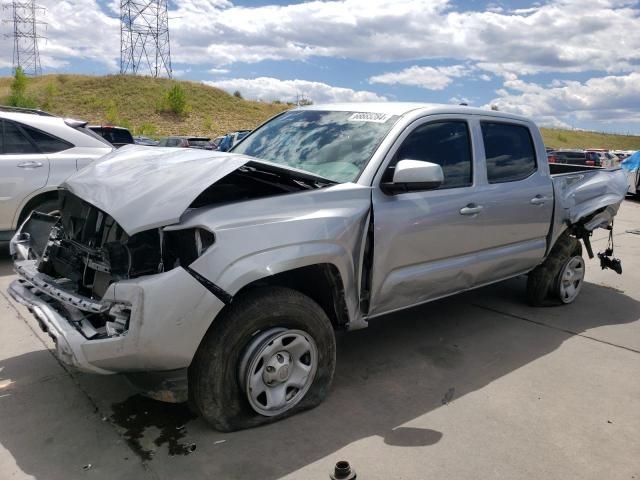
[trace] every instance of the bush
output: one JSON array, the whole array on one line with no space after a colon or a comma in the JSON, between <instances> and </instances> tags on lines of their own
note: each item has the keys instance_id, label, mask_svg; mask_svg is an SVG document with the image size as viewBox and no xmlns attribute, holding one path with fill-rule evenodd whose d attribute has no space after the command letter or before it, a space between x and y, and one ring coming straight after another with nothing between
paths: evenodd
<instances>
[{"instance_id":1,"label":"bush","mask_svg":"<svg viewBox=\"0 0 640 480\"><path fill-rule=\"evenodd\" d=\"M172 112L181 116L186 116L191 111L191 107L188 102L186 91L181 85L176 83L166 92L161 100L159 110L162 112Z\"/></svg>"},{"instance_id":2,"label":"bush","mask_svg":"<svg viewBox=\"0 0 640 480\"><path fill-rule=\"evenodd\" d=\"M107 106L107 110L105 116L106 124L117 125L119 121L119 117L117 108L113 100L109 100Z\"/></svg>"},{"instance_id":3,"label":"bush","mask_svg":"<svg viewBox=\"0 0 640 480\"><path fill-rule=\"evenodd\" d=\"M233 96L237 98L242 99L243 97L240 91L238 90L236 90L233 94Z\"/></svg>"},{"instance_id":4,"label":"bush","mask_svg":"<svg viewBox=\"0 0 640 480\"><path fill-rule=\"evenodd\" d=\"M45 95L42 107L46 110L49 110L53 108L53 103L54 97L58 94L58 90L56 84L51 81L47 83L45 90Z\"/></svg>"},{"instance_id":5,"label":"bush","mask_svg":"<svg viewBox=\"0 0 640 480\"><path fill-rule=\"evenodd\" d=\"M156 129L155 125L148 123L143 123L138 127L134 129L135 134L140 135L150 136L154 136L156 133Z\"/></svg>"},{"instance_id":6,"label":"bush","mask_svg":"<svg viewBox=\"0 0 640 480\"><path fill-rule=\"evenodd\" d=\"M206 117L203 121L203 129L209 131L213 129L213 121L211 117Z\"/></svg>"},{"instance_id":7,"label":"bush","mask_svg":"<svg viewBox=\"0 0 640 480\"><path fill-rule=\"evenodd\" d=\"M560 133L558 133L557 138L557 140L563 143L567 143L568 142L568 138L564 135Z\"/></svg>"},{"instance_id":8,"label":"bush","mask_svg":"<svg viewBox=\"0 0 640 480\"><path fill-rule=\"evenodd\" d=\"M24 73L22 67L18 66L16 69L13 82L11 84L10 89L11 93L6 103L10 106L26 108L36 108L37 104L35 100L26 95L26 90L28 82L28 78Z\"/></svg>"}]
</instances>

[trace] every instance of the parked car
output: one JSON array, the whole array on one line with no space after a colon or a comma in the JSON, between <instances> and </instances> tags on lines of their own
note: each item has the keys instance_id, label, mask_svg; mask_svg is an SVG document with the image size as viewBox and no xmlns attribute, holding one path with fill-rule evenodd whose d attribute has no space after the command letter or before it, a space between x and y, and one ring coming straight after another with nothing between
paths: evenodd
<instances>
[{"instance_id":1,"label":"parked car","mask_svg":"<svg viewBox=\"0 0 640 480\"><path fill-rule=\"evenodd\" d=\"M226 137L224 136L220 136L211 140L212 149L215 150L219 150L219 148L221 141Z\"/></svg>"},{"instance_id":2,"label":"parked car","mask_svg":"<svg viewBox=\"0 0 640 480\"><path fill-rule=\"evenodd\" d=\"M623 171L548 163L541 134L532 121L502 112L448 105L438 106L386 102L310 106L288 111L263 124L229 153L182 149L170 152L130 146L66 180L60 202L61 219L38 216L33 223L48 223L53 228L33 228L29 221L10 243L19 279L10 284L10 295L27 306L56 340L57 353L64 362L91 373L152 372L158 386L149 393L157 399L186 400L187 392L194 406L213 427L227 431L262 425L319 404L329 392L336 361L335 331L365 328L370 319L481 286L528 273L527 298L532 305L566 304L575 301L583 285L586 266L580 240L591 257L590 235L596 228L609 228L628 187Z\"/></svg>"},{"instance_id":3,"label":"parked car","mask_svg":"<svg viewBox=\"0 0 640 480\"><path fill-rule=\"evenodd\" d=\"M619 164L619 159L614 155L605 149L585 149L586 161L586 165L593 166L602 166L600 167L610 168Z\"/></svg>"},{"instance_id":4,"label":"parked car","mask_svg":"<svg viewBox=\"0 0 640 480\"><path fill-rule=\"evenodd\" d=\"M251 133L251 130L240 130L242 131L233 132L229 133L222 137L217 149L220 151L228 151L232 148L243 139Z\"/></svg>"},{"instance_id":5,"label":"parked car","mask_svg":"<svg viewBox=\"0 0 640 480\"><path fill-rule=\"evenodd\" d=\"M159 141L158 146L165 147L194 148L199 149L214 150L208 137L185 136L170 136Z\"/></svg>"},{"instance_id":6,"label":"parked car","mask_svg":"<svg viewBox=\"0 0 640 480\"><path fill-rule=\"evenodd\" d=\"M586 159L585 151L581 150L560 149L547 152L548 163L572 164L577 165L585 165Z\"/></svg>"},{"instance_id":7,"label":"parked car","mask_svg":"<svg viewBox=\"0 0 640 480\"><path fill-rule=\"evenodd\" d=\"M628 188L628 193L632 195L640 195L640 151L638 151L631 154L631 155L621 162L621 168L627 174Z\"/></svg>"},{"instance_id":8,"label":"parked car","mask_svg":"<svg viewBox=\"0 0 640 480\"><path fill-rule=\"evenodd\" d=\"M614 150L610 152L617 156L620 161L624 160L630 156L635 152L631 151L615 150Z\"/></svg>"},{"instance_id":9,"label":"parked car","mask_svg":"<svg viewBox=\"0 0 640 480\"><path fill-rule=\"evenodd\" d=\"M126 145L135 143L133 136L127 128L109 125L91 125L87 127L102 137L115 147L119 148Z\"/></svg>"},{"instance_id":10,"label":"parked car","mask_svg":"<svg viewBox=\"0 0 640 480\"><path fill-rule=\"evenodd\" d=\"M96 159L112 151L113 147L100 137L86 127L87 122L77 120L60 118L38 110L22 109L11 107L0 107L0 241L9 241L18 225L35 209L49 213L57 210L57 188L70 175Z\"/></svg>"},{"instance_id":11,"label":"parked car","mask_svg":"<svg viewBox=\"0 0 640 480\"><path fill-rule=\"evenodd\" d=\"M135 136L134 139L134 143L138 145L153 146L157 146L159 142L151 138L144 136Z\"/></svg>"}]
</instances>

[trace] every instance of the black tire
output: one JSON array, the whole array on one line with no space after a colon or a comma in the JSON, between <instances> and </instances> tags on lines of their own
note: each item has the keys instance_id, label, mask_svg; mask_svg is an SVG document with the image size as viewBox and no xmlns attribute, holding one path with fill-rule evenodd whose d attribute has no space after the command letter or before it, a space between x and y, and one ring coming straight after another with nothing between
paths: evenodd
<instances>
[{"instance_id":1,"label":"black tire","mask_svg":"<svg viewBox=\"0 0 640 480\"><path fill-rule=\"evenodd\" d=\"M226 432L249 428L279 420L300 411L312 408L321 403L327 395L333 378L336 359L335 335L330 321L320 306L308 297L294 290L278 287L266 287L250 291L235 300L220 317L216 319L201 343L189 369L189 394L191 403L202 417L217 430ZM256 334L275 327L303 330L309 334L316 343L318 354L318 364L314 380L306 394L298 404L280 415L271 417L262 416L252 409L239 380L239 365L245 349Z\"/></svg>"},{"instance_id":2,"label":"black tire","mask_svg":"<svg viewBox=\"0 0 640 480\"><path fill-rule=\"evenodd\" d=\"M582 247L578 239L572 236L568 233L564 233L559 237L545 261L529 273L527 281L527 300L530 305L538 307L559 305L563 304L555 291L556 280L565 263L573 256L581 256L582 252Z\"/></svg>"},{"instance_id":3,"label":"black tire","mask_svg":"<svg viewBox=\"0 0 640 480\"><path fill-rule=\"evenodd\" d=\"M19 219L18 226L20 226L28 217L32 212L36 211L47 214L57 214L59 206L57 199L51 199L49 200L45 200L28 209L25 209L21 214Z\"/></svg>"}]
</instances>

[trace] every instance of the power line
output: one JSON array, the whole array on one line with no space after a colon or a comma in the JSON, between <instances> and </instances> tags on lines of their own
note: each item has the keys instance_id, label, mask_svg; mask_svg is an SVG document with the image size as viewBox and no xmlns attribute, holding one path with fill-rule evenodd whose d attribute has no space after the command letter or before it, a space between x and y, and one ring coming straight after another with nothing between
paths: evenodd
<instances>
[{"instance_id":1,"label":"power line","mask_svg":"<svg viewBox=\"0 0 640 480\"><path fill-rule=\"evenodd\" d=\"M121 0L120 5L121 43L120 70L121 74L146 74L156 77L165 76L172 77L172 73L168 19L168 9L167 0Z\"/></svg>"},{"instance_id":2,"label":"power line","mask_svg":"<svg viewBox=\"0 0 640 480\"><path fill-rule=\"evenodd\" d=\"M45 38L38 33L38 28L43 26L46 27L46 22L40 21L37 17L38 13L44 14L45 9L35 4L35 0L27 1L19 1L15 0L10 3L3 4L3 9L11 9L12 18L3 22L13 24L13 32L9 34L5 34L5 37L14 38L13 57L13 68L21 67L26 74L31 75L40 75L42 71L40 60L38 45L38 39Z\"/></svg>"}]
</instances>

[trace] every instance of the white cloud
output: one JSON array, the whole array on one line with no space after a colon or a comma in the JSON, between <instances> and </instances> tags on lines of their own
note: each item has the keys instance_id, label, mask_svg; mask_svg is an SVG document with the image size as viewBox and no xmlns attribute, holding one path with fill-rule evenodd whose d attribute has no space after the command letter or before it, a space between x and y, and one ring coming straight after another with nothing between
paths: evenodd
<instances>
[{"instance_id":1,"label":"white cloud","mask_svg":"<svg viewBox=\"0 0 640 480\"><path fill-rule=\"evenodd\" d=\"M212 8L218 14L204 17L193 8L179 7L172 23L178 61L228 63L288 59L301 60L316 56L340 57L373 62L419 60L449 58L482 63L487 70L499 74L514 73L518 75L541 72L601 70L614 73L632 71L640 60L640 31L637 27L640 13L637 2L606 0L551 0L543 4L520 10L456 11L453 3L446 0L332 0L256 7L221 6Z\"/></svg>"},{"instance_id":2,"label":"white cloud","mask_svg":"<svg viewBox=\"0 0 640 480\"><path fill-rule=\"evenodd\" d=\"M240 91L244 98L268 101L278 100L285 101L295 101L298 95L302 95L315 103L351 102L378 101L385 101L386 98L369 91L357 91L352 89L332 86L324 83L301 80L281 80L270 77L260 77L252 79L240 78L225 80L203 82L209 85L231 92Z\"/></svg>"},{"instance_id":3,"label":"white cloud","mask_svg":"<svg viewBox=\"0 0 640 480\"><path fill-rule=\"evenodd\" d=\"M474 102L466 97L458 96L454 96L449 99L449 103L458 105L463 104L470 105Z\"/></svg>"},{"instance_id":4,"label":"white cloud","mask_svg":"<svg viewBox=\"0 0 640 480\"><path fill-rule=\"evenodd\" d=\"M223 75L229 73L230 71L229 69L219 68L212 68L208 70L208 74L209 73L213 75Z\"/></svg>"},{"instance_id":5,"label":"white cloud","mask_svg":"<svg viewBox=\"0 0 640 480\"><path fill-rule=\"evenodd\" d=\"M633 72L626 75L598 77L582 82L565 80L552 82L550 86L544 86L533 83L528 83L518 79L505 81L504 88L498 91L499 96L490 102L486 107L492 104L497 105L500 110L532 117L542 124L565 127L575 121L595 121L602 124L615 123L640 124L640 73Z\"/></svg>"},{"instance_id":6,"label":"white cloud","mask_svg":"<svg viewBox=\"0 0 640 480\"><path fill-rule=\"evenodd\" d=\"M453 66L436 67L412 66L397 72L391 72L369 77L369 83L376 84L398 84L416 86L430 90L441 90L445 88L456 78L468 75L471 70L467 67L462 65L451 65Z\"/></svg>"},{"instance_id":7,"label":"white cloud","mask_svg":"<svg viewBox=\"0 0 640 480\"><path fill-rule=\"evenodd\" d=\"M71 58L90 60L103 64L110 71L117 71L119 67L119 36L120 32L119 19L109 15L102 11L95 0L43 0L36 2L45 8L46 16L43 20L47 22L46 30L38 32L47 38L39 41L39 48L43 67L60 68L66 66Z\"/></svg>"},{"instance_id":8,"label":"white cloud","mask_svg":"<svg viewBox=\"0 0 640 480\"><path fill-rule=\"evenodd\" d=\"M521 10L508 10L495 3L485 11L457 11L452 0L335 0L294 3L290 5L238 6L227 0L183 0L170 3L170 22L173 62L222 66L236 62L258 62L264 60L302 60L314 57L335 57L375 62L390 61L416 61L448 57L468 64L477 63L485 70L502 76L515 75L519 76L541 72L571 72L597 70L612 73L626 73L640 68L640 3L629 0L552 0ZM60 67L72 58L89 59L108 66L109 70L117 70L119 57L119 38L118 1L110 0L106 11L101 9L96 0L41 0L47 10L48 40L40 45L44 65ZM2 39L0 47L10 55L10 42Z\"/></svg>"}]
</instances>

